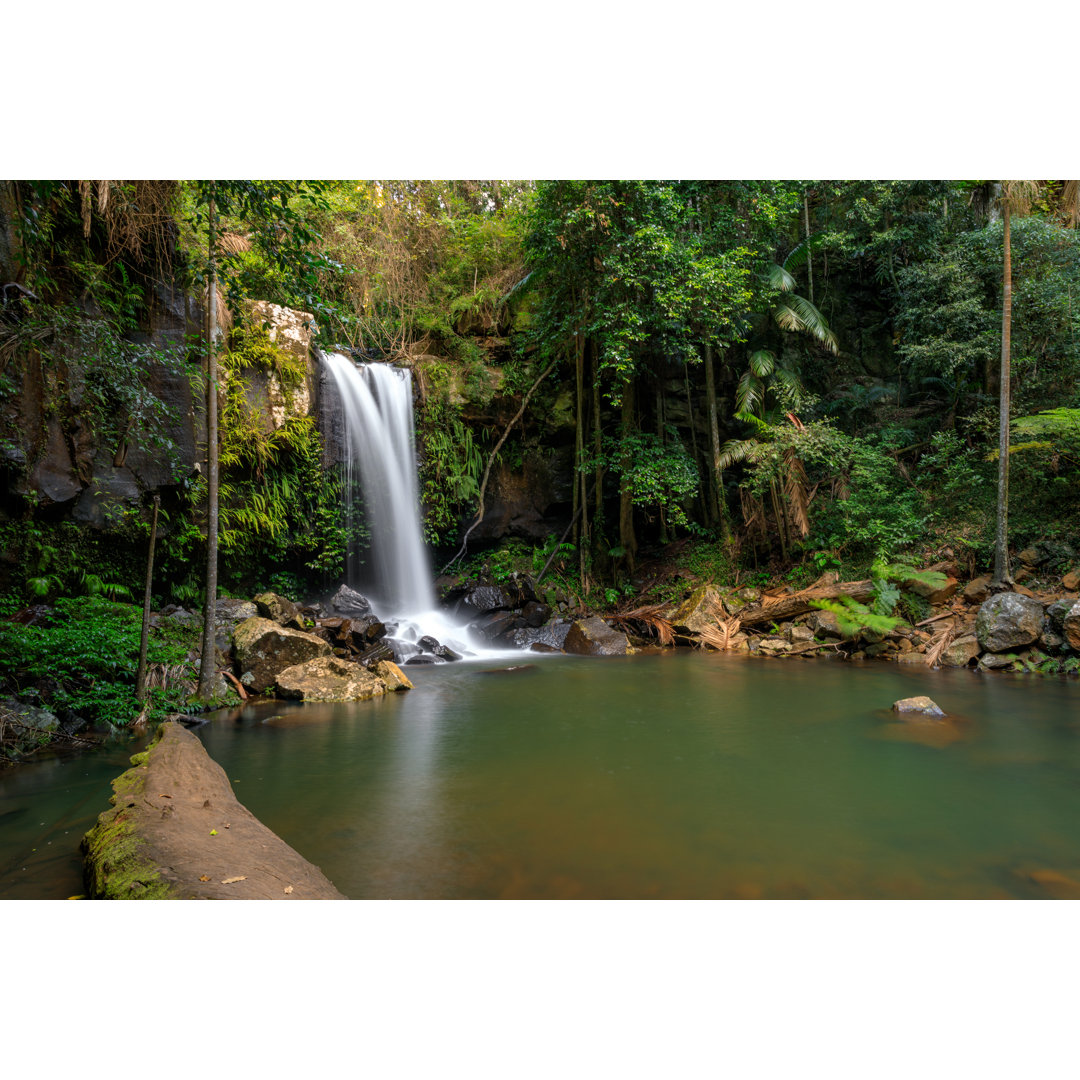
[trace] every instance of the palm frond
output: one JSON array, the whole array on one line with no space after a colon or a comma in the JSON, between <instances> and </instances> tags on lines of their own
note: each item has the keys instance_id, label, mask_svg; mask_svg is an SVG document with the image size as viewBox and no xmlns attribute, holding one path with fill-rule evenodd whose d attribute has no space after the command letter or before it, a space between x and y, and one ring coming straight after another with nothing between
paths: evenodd
<instances>
[{"instance_id":1,"label":"palm frond","mask_svg":"<svg viewBox=\"0 0 1080 1080\"><path fill-rule=\"evenodd\" d=\"M928 667L937 667L941 657L952 642L956 632L955 623L949 622L937 635L933 640L925 656L925 662Z\"/></svg>"},{"instance_id":2,"label":"palm frond","mask_svg":"<svg viewBox=\"0 0 1080 1080\"><path fill-rule=\"evenodd\" d=\"M838 341L820 310L807 299L795 294L783 298L775 310L774 317L781 329L808 334L834 354L838 352Z\"/></svg>"},{"instance_id":3,"label":"palm frond","mask_svg":"<svg viewBox=\"0 0 1080 1080\"><path fill-rule=\"evenodd\" d=\"M747 370L740 378L736 388L735 400L737 413L752 413L763 403L765 386L752 370Z\"/></svg>"},{"instance_id":4,"label":"palm frond","mask_svg":"<svg viewBox=\"0 0 1080 1080\"><path fill-rule=\"evenodd\" d=\"M636 633L647 632L655 636L662 646L674 645L674 633L672 623L660 613L665 610L665 605L642 605L632 610L605 617L606 621L619 624Z\"/></svg>"},{"instance_id":5,"label":"palm frond","mask_svg":"<svg viewBox=\"0 0 1080 1080\"><path fill-rule=\"evenodd\" d=\"M764 379L772 373L776 365L775 355L770 350L758 350L750 354L749 361L750 370L758 377Z\"/></svg>"},{"instance_id":6,"label":"palm frond","mask_svg":"<svg viewBox=\"0 0 1080 1080\"><path fill-rule=\"evenodd\" d=\"M770 265L767 271L767 278L770 286L784 292L792 291L796 286L795 280L791 273L782 265L774 263Z\"/></svg>"},{"instance_id":7,"label":"palm frond","mask_svg":"<svg viewBox=\"0 0 1080 1080\"><path fill-rule=\"evenodd\" d=\"M728 440L721 446L718 461L719 469L725 469L734 464L747 460L753 450L759 443L754 439L746 440Z\"/></svg>"},{"instance_id":8,"label":"palm frond","mask_svg":"<svg viewBox=\"0 0 1080 1080\"><path fill-rule=\"evenodd\" d=\"M791 251L784 261L783 268L791 273L802 267L807 261L810 254L822 247L826 236L825 232L817 232L806 238Z\"/></svg>"}]
</instances>

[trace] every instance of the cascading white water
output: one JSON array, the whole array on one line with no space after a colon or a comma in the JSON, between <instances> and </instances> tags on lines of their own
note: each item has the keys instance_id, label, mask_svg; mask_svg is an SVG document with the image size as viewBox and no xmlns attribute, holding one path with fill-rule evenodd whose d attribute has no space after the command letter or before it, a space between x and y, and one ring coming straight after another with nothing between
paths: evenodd
<instances>
[{"instance_id":1,"label":"cascading white water","mask_svg":"<svg viewBox=\"0 0 1080 1080\"><path fill-rule=\"evenodd\" d=\"M365 585L373 602L394 614L424 612L436 607L430 567L423 541L416 475L411 372L382 364L357 365L340 353L327 353L324 358L332 374L342 402L345 421L347 513L351 524L353 483L358 473L363 492L371 538L372 575ZM360 586L354 555L347 569L350 586Z\"/></svg>"},{"instance_id":2,"label":"cascading white water","mask_svg":"<svg viewBox=\"0 0 1080 1080\"><path fill-rule=\"evenodd\" d=\"M423 541L420 504L418 494L411 372L383 364L357 364L340 352L322 355L340 395L345 424L346 514L351 535L355 512L352 501L355 480L358 476L364 499L365 523L370 534L370 568L361 578L357 553L350 552L347 562L348 584L367 594L380 619L397 624L394 642L398 655L406 645L427 634L460 653L490 653L491 649L472 641L464 628L449 621L436 603L430 562Z\"/></svg>"}]
</instances>

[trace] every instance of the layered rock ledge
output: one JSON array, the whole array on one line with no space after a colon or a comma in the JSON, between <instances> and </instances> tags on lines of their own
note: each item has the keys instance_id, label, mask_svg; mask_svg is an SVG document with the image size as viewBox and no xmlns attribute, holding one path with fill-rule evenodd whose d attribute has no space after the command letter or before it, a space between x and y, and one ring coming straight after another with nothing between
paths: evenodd
<instances>
[{"instance_id":1,"label":"layered rock ledge","mask_svg":"<svg viewBox=\"0 0 1080 1080\"><path fill-rule=\"evenodd\" d=\"M321 872L264 825L237 800L223 769L209 757L198 738L173 721L163 724L149 750L132 758L132 768L113 781L112 808L104 812L83 839L88 894L96 899L346 899Z\"/></svg>"}]
</instances>

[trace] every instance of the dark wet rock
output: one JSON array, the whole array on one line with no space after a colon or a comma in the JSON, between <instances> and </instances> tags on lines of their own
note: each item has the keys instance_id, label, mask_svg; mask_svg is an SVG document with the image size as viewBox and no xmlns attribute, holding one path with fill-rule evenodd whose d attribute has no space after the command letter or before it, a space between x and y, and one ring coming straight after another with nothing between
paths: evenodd
<instances>
[{"instance_id":1,"label":"dark wet rock","mask_svg":"<svg viewBox=\"0 0 1080 1080\"><path fill-rule=\"evenodd\" d=\"M338 702L367 700L387 693L387 684L362 664L348 662L337 657L322 656L288 668L280 672L276 679L276 690L279 697L307 702Z\"/></svg>"},{"instance_id":2,"label":"dark wet rock","mask_svg":"<svg viewBox=\"0 0 1080 1080\"><path fill-rule=\"evenodd\" d=\"M1064 619L1076 604L1076 600L1065 598L1050 604L1046 609L1046 618L1051 628L1059 633L1063 633L1064 627Z\"/></svg>"},{"instance_id":3,"label":"dark wet rock","mask_svg":"<svg viewBox=\"0 0 1080 1080\"><path fill-rule=\"evenodd\" d=\"M916 696L895 701L892 707L894 712L906 719L939 718L947 715L933 700L926 696Z\"/></svg>"},{"instance_id":4,"label":"dark wet rock","mask_svg":"<svg viewBox=\"0 0 1080 1080\"><path fill-rule=\"evenodd\" d=\"M999 653L1027 645L1037 641L1043 629L1045 619L1043 605L1036 599L1013 592L996 595L982 604L976 618L976 631L979 642L983 649L992 653Z\"/></svg>"},{"instance_id":5,"label":"dark wet rock","mask_svg":"<svg viewBox=\"0 0 1080 1080\"><path fill-rule=\"evenodd\" d=\"M450 662L455 662L463 659L463 655L457 652L445 645L440 645L433 651L435 656L443 660Z\"/></svg>"},{"instance_id":6,"label":"dark wet rock","mask_svg":"<svg viewBox=\"0 0 1080 1080\"><path fill-rule=\"evenodd\" d=\"M248 689L256 693L262 693L274 684L279 674L288 668L315 658L329 656L331 649L328 643L315 635L282 627L268 619L252 617L237 625L234 636L236 660L241 682Z\"/></svg>"},{"instance_id":7,"label":"dark wet rock","mask_svg":"<svg viewBox=\"0 0 1080 1080\"><path fill-rule=\"evenodd\" d=\"M528 601L521 610L521 616L528 627L539 628L549 621L552 614L552 609L549 605L535 601Z\"/></svg>"},{"instance_id":8,"label":"dark wet rock","mask_svg":"<svg viewBox=\"0 0 1080 1080\"><path fill-rule=\"evenodd\" d=\"M528 646L528 651L539 653L555 653L563 651L541 642L535 642Z\"/></svg>"},{"instance_id":9,"label":"dark wet rock","mask_svg":"<svg viewBox=\"0 0 1080 1080\"><path fill-rule=\"evenodd\" d=\"M478 674L485 675L495 675L514 674L524 672L537 670L537 665L533 664L524 664L522 665L514 665L504 668L493 668L481 670Z\"/></svg>"},{"instance_id":10,"label":"dark wet rock","mask_svg":"<svg viewBox=\"0 0 1080 1080\"><path fill-rule=\"evenodd\" d=\"M474 614L484 614L495 611L506 611L515 607L514 598L500 586L492 585L473 585L454 590L447 596L447 603L455 613L465 617Z\"/></svg>"},{"instance_id":11,"label":"dark wet rock","mask_svg":"<svg viewBox=\"0 0 1080 1080\"><path fill-rule=\"evenodd\" d=\"M435 654L437 649L441 648L441 643L431 635L425 635L418 639L417 644L423 651Z\"/></svg>"},{"instance_id":12,"label":"dark wet rock","mask_svg":"<svg viewBox=\"0 0 1080 1080\"><path fill-rule=\"evenodd\" d=\"M0 698L0 733L5 751L17 756L31 752L49 741L60 729L60 719L51 712L36 707L15 698Z\"/></svg>"},{"instance_id":13,"label":"dark wet rock","mask_svg":"<svg viewBox=\"0 0 1080 1080\"><path fill-rule=\"evenodd\" d=\"M509 635L509 642L519 648L525 649L530 648L540 651L539 647L544 647L553 651L562 651L568 634L573 624L570 620L558 620L549 623L542 627L523 627L512 630Z\"/></svg>"},{"instance_id":14,"label":"dark wet rock","mask_svg":"<svg viewBox=\"0 0 1080 1080\"><path fill-rule=\"evenodd\" d=\"M1039 638L1039 645L1044 649L1052 653L1056 653L1069 648L1068 642L1064 636L1055 631L1048 623Z\"/></svg>"},{"instance_id":15,"label":"dark wet rock","mask_svg":"<svg viewBox=\"0 0 1080 1080\"><path fill-rule=\"evenodd\" d=\"M493 611L470 623L467 629L491 641L510 633L519 625L520 617L511 611Z\"/></svg>"},{"instance_id":16,"label":"dark wet rock","mask_svg":"<svg viewBox=\"0 0 1080 1080\"><path fill-rule=\"evenodd\" d=\"M416 652L416 647L410 643L402 642L398 639L384 639L372 645L357 655L356 659L363 663L371 665L383 660L401 663L403 657Z\"/></svg>"},{"instance_id":17,"label":"dark wet rock","mask_svg":"<svg viewBox=\"0 0 1080 1080\"><path fill-rule=\"evenodd\" d=\"M408 666L434 664L440 662L433 655L425 653L417 653L409 657L403 662Z\"/></svg>"},{"instance_id":18,"label":"dark wet rock","mask_svg":"<svg viewBox=\"0 0 1080 1080\"><path fill-rule=\"evenodd\" d=\"M260 616L269 619L282 625L287 625L293 619L301 616L297 605L286 598L272 592L265 592L254 597L253 601L257 608ZM297 629L304 629L302 624Z\"/></svg>"},{"instance_id":19,"label":"dark wet rock","mask_svg":"<svg viewBox=\"0 0 1080 1080\"><path fill-rule=\"evenodd\" d=\"M365 596L343 584L327 604L328 610L337 615L351 618L355 617L370 616L372 612L371 604Z\"/></svg>"},{"instance_id":20,"label":"dark wet rock","mask_svg":"<svg viewBox=\"0 0 1080 1080\"><path fill-rule=\"evenodd\" d=\"M1071 648L1080 651L1080 600L1065 614L1062 623L1062 631Z\"/></svg>"},{"instance_id":21,"label":"dark wet rock","mask_svg":"<svg viewBox=\"0 0 1080 1080\"><path fill-rule=\"evenodd\" d=\"M521 608L530 603L540 600L539 587L536 582L531 576L514 572L502 586L504 592L510 597L512 608Z\"/></svg>"},{"instance_id":22,"label":"dark wet rock","mask_svg":"<svg viewBox=\"0 0 1080 1080\"><path fill-rule=\"evenodd\" d=\"M359 649L364 648L386 636L388 626L373 616L368 616L351 619L351 634L354 646Z\"/></svg>"},{"instance_id":23,"label":"dark wet rock","mask_svg":"<svg viewBox=\"0 0 1080 1080\"><path fill-rule=\"evenodd\" d=\"M566 636L563 648L568 653L598 656L625 655L629 652L629 643L625 634L614 630L601 618L596 615L573 623Z\"/></svg>"}]
</instances>

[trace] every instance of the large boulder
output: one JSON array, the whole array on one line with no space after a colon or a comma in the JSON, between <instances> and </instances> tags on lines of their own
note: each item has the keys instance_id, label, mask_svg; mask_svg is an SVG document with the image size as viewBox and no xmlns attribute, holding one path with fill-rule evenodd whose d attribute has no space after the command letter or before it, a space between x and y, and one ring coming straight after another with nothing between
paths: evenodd
<instances>
[{"instance_id":1,"label":"large boulder","mask_svg":"<svg viewBox=\"0 0 1080 1080\"><path fill-rule=\"evenodd\" d=\"M104 812L83 840L88 890L95 899L345 899L329 880L238 802L223 769L210 758L199 739L175 722L163 723L150 749L132 758L133 767L113 781L112 808Z\"/></svg>"},{"instance_id":2,"label":"large boulder","mask_svg":"<svg viewBox=\"0 0 1080 1080\"><path fill-rule=\"evenodd\" d=\"M1001 653L1036 642L1042 632L1044 624L1044 606L1036 599L1013 592L997 594L981 605L976 618L976 632L978 640L983 649L992 653Z\"/></svg>"},{"instance_id":3,"label":"large boulder","mask_svg":"<svg viewBox=\"0 0 1080 1080\"><path fill-rule=\"evenodd\" d=\"M350 618L359 618L373 615L372 608L369 600L361 594L346 585L342 585L327 604L328 609L337 615Z\"/></svg>"},{"instance_id":4,"label":"large boulder","mask_svg":"<svg viewBox=\"0 0 1080 1080\"><path fill-rule=\"evenodd\" d=\"M413 685L397 664L391 661L383 660L373 664L373 672L385 682L388 691L406 690L412 689Z\"/></svg>"},{"instance_id":5,"label":"large boulder","mask_svg":"<svg viewBox=\"0 0 1080 1080\"><path fill-rule=\"evenodd\" d=\"M267 618L253 617L238 624L234 633L235 659L241 682L249 690L255 693L262 693L274 685L279 673L298 664L331 654L331 647L327 642L311 634L280 626Z\"/></svg>"},{"instance_id":6,"label":"large boulder","mask_svg":"<svg viewBox=\"0 0 1080 1080\"><path fill-rule=\"evenodd\" d=\"M361 664L345 661L333 656L322 656L285 669L278 674L275 685L278 697L309 702L340 702L366 700L386 694L388 687L386 682Z\"/></svg>"},{"instance_id":7,"label":"large boulder","mask_svg":"<svg viewBox=\"0 0 1080 1080\"><path fill-rule=\"evenodd\" d=\"M256 605L258 615L271 620L281 625L285 625L296 619L300 618L299 608L296 604L286 598L272 592L265 592L254 597L252 602Z\"/></svg>"},{"instance_id":8,"label":"large boulder","mask_svg":"<svg viewBox=\"0 0 1080 1080\"><path fill-rule=\"evenodd\" d=\"M572 624L569 620L553 620L544 626L535 628L526 626L512 630L508 636L513 645L522 649L533 649L539 647L539 651L547 650L558 651L563 649Z\"/></svg>"},{"instance_id":9,"label":"large boulder","mask_svg":"<svg viewBox=\"0 0 1080 1080\"><path fill-rule=\"evenodd\" d=\"M573 623L566 636L563 647L565 652L574 654L600 656L625 655L631 651L626 635L611 628L604 620L596 615Z\"/></svg>"},{"instance_id":10,"label":"large boulder","mask_svg":"<svg viewBox=\"0 0 1080 1080\"><path fill-rule=\"evenodd\" d=\"M700 634L703 630L714 629L719 621L728 617L722 600L716 588L711 585L704 585L695 590L690 597L674 608L665 613L665 617L680 634Z\"/></svg>"}]
</instances>

